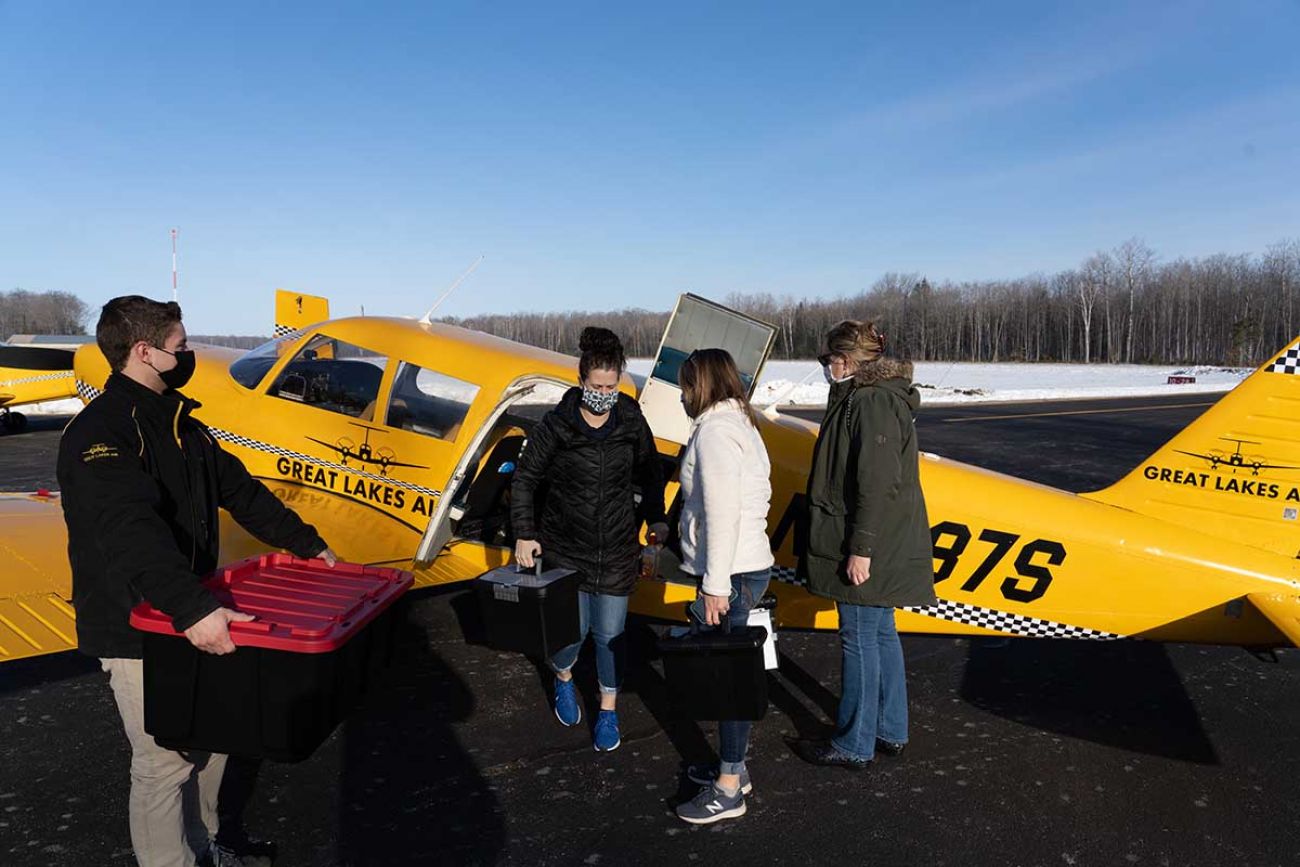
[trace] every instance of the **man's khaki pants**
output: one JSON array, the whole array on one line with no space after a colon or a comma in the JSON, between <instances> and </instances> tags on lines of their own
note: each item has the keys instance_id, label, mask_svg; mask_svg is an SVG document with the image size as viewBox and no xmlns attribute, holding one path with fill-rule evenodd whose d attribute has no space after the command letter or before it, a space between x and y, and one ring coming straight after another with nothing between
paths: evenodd
<instances>
[{"instance_id":1,"label":"man's khaki pants","mask_svg":"<svg viewBox=\"0 0 1300 867\"><path fill-rule=\"evenodd\" d=\"M221 754L188 751L184 754L160 747L144 730L142 659L101 659L102 668L108 673L125 731L132 749L129 813L132 844L140 867L192 867L198 858L206 854L217 831L217 797L227 757Z\"/></svg>"}]
</instances>

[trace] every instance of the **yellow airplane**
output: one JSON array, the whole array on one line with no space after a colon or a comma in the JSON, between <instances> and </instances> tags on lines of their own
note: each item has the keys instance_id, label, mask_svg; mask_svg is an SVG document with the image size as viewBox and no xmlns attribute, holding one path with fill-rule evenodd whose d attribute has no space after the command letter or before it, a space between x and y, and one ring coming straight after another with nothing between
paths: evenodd
<instances>
[{"instance_id":1,"label":"yellow airplane","mask_svg":"<svg viewBox=\"0 0 1300 867\"><path fill-rule=\"evenodd\" d=\"M1128 638L1266 647L1300 644L1300 341L1294 341L1121 481L1088 495L1065 492L923 453L921 475L932 525L937 606L902 611L898 627L912 632L1110 640ZM423 320L371 317L328 320L326 300L282 291L278 296L275 339L247 353L200 346L197 371L186 392L204 404L196 416L271 489L313 523L346 560L411 568L421 587L463 581L510 561L512 544L507 517L510 476L528 432L547 401L575 382L575 359L469 330ZM0 661L67 649L75 639L63 524L56 496L12 495L0 499L0 552L9 572L0 582ZM691 295L680 297L640 394L627 377L621 388L641 401L666 466L673 466L689 431L675 381L680 362L696 347L718 346L729 349L752 388L775 341L775 328ZM773 500L769 527L775 558L776 623L783 627L830 629L837 625L834 607L793 583L799 518L817 425L768 410L759 421L772 461ZM631 609L652 616L679 619L694 587L666 568L667 577L640 582ZM93 399L109 371L97 348L87 345L75 355L77 388L84 400ZM221 555L226 562L262 549L227 519ZM665 492L670 512L678 491L673 479Z\"/></svg>"},{"instance_id":2,"label":"yellow airplane","mask_svg":"<svg viewBox=\"0 0 1300 867\"><path fill-rule=\"evenodd\" d=\"M63 349L0 345L0 426L7 432L18 433L26 428L27 420L24 414L13 410L17 407L52 400L75 397L76 393L72 351Z\"/></svg>"}]
</instances>

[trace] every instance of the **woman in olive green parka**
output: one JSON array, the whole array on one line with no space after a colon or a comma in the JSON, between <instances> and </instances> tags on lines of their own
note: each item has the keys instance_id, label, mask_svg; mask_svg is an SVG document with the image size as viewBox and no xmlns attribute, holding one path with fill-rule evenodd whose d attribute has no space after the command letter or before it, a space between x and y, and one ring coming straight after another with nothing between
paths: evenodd
<instances>
[{"instance_id":1,"label":"woman in olive green parka","mask_svg":"<svg viewBox=\"0 0 1300 867\"><path fill-rule=\"evenodd\" d=\"M918 473L918 449L913 417L920 400L911 380L912 364L884 356L885 337L869 322L843 321L829 332L822 360L831 389L813 457L807 493L808 510L807 545L799 564L799 576L811 593L837 602L842 650L842 690L835 736L827 742L801 742L800 755L815 764L860 768L871 762L877 750L897 755L908 740L905 672L902 651L894 623L894 608L935 604L930 530Z\"/></svg>"}]
</instances>

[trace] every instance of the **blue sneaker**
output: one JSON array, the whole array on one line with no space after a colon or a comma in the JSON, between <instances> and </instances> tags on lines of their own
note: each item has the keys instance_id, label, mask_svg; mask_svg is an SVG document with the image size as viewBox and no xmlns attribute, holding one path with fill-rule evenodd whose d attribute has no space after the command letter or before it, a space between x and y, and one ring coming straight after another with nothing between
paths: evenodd
<instances>
[{"instance_id":1,"label":"blue sneaker","mask_svg":"<svg viewBox=\"0 0 1300 867\"><path fill-rule=\"evenodd\" d=\"M566 681L557 678L555 680L555 692L554 701L556 718L564 725L570 727L580 723L582 716L581 706L578 700L575 686L572 680Z\"/></svg>"},{"instance_id":2,"label":"blue sneaker","mask_svg":"<svg viewBox=\"0 0 1300 867\"><path fill-rule=\"evenodd\" d=\"M617 712L610 710L600 710L594 732L594 747L596 751L606 752L616 750L621 743Z\"/></svg>"}]
</instances>

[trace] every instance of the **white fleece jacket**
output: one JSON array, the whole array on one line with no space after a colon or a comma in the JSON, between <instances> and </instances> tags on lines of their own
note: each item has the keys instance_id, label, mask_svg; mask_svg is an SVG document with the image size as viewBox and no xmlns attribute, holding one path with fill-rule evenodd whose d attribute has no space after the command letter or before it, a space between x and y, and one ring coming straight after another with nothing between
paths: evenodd
<instances>
[{"instance_id":1,"label":"white fleece jacket","mask_svg":"<svg viewBox=\"0 0 1300 867\"><path fill-rule=\"evenodd\" d=\"M766 529L771 494L769 458L762 438L737 401L722 401L695 418L680 468L682 507L680 533L684 572L703 577L703 590L710 595L727 596L731 590L731 575L770 568L774 562Z\"/></svg>"}]
</instances>

